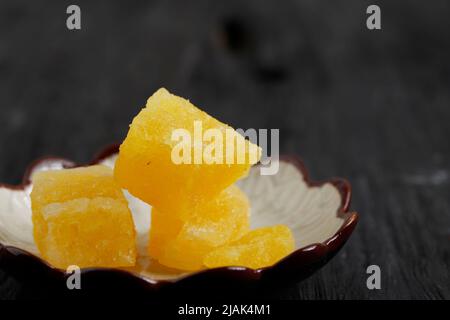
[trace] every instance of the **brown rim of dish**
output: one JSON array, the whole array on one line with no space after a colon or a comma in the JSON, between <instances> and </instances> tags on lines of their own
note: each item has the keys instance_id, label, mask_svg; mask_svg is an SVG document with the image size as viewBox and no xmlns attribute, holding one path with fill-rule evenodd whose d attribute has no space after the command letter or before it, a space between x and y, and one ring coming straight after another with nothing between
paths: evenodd
<instances>
[{"instance_id":1,"label":"brown rim of dish","mask_svg":"<svg viewBox=\"0 0 450 320\"><path fill-rule=\"evenodd\" d=\"M185 282L195 282L197 278L202 280L217 277L224 279L230 279L250 281L259 280L263 278L269 280L277 280L269 278L281 277L288 275L296 274L299 280L306 277L325 264L335 255L348 239L353 231L358 221L358 213L349 211L351 196L351 186L347 180L340 178L333 178L321 181L314 181L310 179L307 171L301 159L295 155L281 155L280 161L291 163L301 172L304 180L308 186L320 186L327 183L331 184L339 191L341 198L341 205L337 212L340 217L346 217L342 225L333 236L321 243L315 243L296 250L272 266L256 270L248 268L231 266L198 271L174 280L155 280L142 277L132 272L111 268L85 268L81 269L82 274L91 274L95 272L109 272L129 278L135 278L144 281L154 289L158 289L165 284L179 284ZM4 184L0 183L0 187L15 190L24 190L31 182L31 175L36 167L47 162L60 162L65 169L84 165L78 165L72 161L59 157L49 156L33 161L26 170L21 184L17 185ZM57 273L64 278L67 274L63 270L52 267L45 261L31 253L13 246L5 246L0 243L0 257L3 250L14 256L24 255L34 259L34 263L38 262ZM114 154L118 153L119 144L111 144L98 153L88 165L96 164Z\"/></svg>"}]
</instances>

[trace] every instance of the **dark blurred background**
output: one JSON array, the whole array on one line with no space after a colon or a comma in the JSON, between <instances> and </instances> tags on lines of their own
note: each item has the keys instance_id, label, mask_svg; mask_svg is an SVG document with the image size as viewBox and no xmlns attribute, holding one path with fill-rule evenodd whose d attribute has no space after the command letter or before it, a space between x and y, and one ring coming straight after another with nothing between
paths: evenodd
<instances>
[{"instance_id":1,"label":"dark blurred background","mask_svg":"<svg viewBox=\"0 0 450 320\"><path fill-rule=\"evenodd\" d=\"M210 114L238 128L280 128L281 153L297 153L303 158L313 178L320 179L336 176L348 177L353 187L353 208L360 213L360 223L346 246L327 266L305 281L273 293L273 297L291 299L429 299L450 298L450 3L444 0L426 1L256 1L75 1L3 1L0 6L0 182L18 183L28 163L37 157L52 154L86 163L103 145L123 140L132 118L156 89L163 86L175 93L188 98ZM17 297L24 285L0 272L0 297ZM70 32L66 27L66 7L74 3L81 7L82 30ZM366 28L366 7L374 3L381 7L382 30L371 31ZM382 274L382 290L368 290L366 286L366 267L372 264L380 265Z\"/></svg>"}]
</instances>

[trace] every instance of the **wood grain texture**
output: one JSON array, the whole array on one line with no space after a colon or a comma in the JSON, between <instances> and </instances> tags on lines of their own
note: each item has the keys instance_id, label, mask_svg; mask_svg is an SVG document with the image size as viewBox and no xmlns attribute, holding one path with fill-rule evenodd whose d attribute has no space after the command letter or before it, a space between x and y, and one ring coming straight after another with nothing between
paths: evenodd
<instances>
[{"instance_id":1,"label":"wood grain texture","mask_svg":"<svg viewBox=\"0 0 450 320\"><path fill-rule=\"evenodd\" d=\"M303 158L313 178L320 179L335 175L348 178L353 186L352 207L361 214L359 226L343 250L320 271L304 282L263 295L267 297L290 299L450 299L450 106L450 32L449 5L447 1L376 1L382 7L382 31L370 32L365 27L365 10L369 1L349 0L344 4L331 1L221 1L144 1L116 4L104 1L77 1L82 10L82 31L70 32L65 26L67 2L8 0L0 3L0 182L17 183L31 159L54 153L82 163L103 145L123 139L130 121L153 91L162 86L190 99L211 114L236 127L280 128L282 153L297 153ZM0 270L0 298L33 297L33 290ZM378 264L382 271L382 289L371 291L366 288L366 266Z\"/></svg>"}]
</instances>

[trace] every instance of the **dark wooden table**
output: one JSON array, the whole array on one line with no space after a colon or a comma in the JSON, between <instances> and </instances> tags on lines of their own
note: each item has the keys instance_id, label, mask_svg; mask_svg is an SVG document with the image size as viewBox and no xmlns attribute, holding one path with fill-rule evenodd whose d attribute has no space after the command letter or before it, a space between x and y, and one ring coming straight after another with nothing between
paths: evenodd
<instances>
[{"instance_id":1,"label":"dark wooden table","mask_svg":"<svg viewBox=\"0 0 450 320\"><path fill-rule=\"evenodd\" d=\"M241 128L280 128L282 153L298 153L303 158L313 177L319 179L337 176L347 177L353 185L353 208L360 213L360 223L347 245L328 265L305 281L273 293L274 298L301 299L450 299L450 6L448 1L377 1L382 11L382 30L370 31L365 27L366 9L371 2L361 1L196 1L142 1L121 3L77 1L82 11L82 30L68 31L65 24L67 2L8 0L0 3L0 182L18 183L27 164L37 157L54 153L84 163L102 146L123 139L130 121L151 93L161 86L190 99L219 119ZM19 298L25 285L0 270L0 298ZM368 290L366 286L366 267L373 264L381 267L381 290Z\"/></svg>"}]
</instances>

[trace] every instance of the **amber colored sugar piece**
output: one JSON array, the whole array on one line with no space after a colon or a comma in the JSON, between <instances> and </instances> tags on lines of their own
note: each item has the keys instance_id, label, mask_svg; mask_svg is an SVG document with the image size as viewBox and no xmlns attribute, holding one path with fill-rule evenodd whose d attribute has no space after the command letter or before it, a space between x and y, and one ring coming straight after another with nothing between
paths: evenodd
<instances>
[{"instance_id":1,"label":"amber colored sugar piece","mask_svg":"<svg viewBox=\"0 0 450 320\"><path fill-rule=\"evenodd\" d=\"M188 213L191 208L216 196L224 189L232 184L238 179L246 175L251 165L259 161L261 154L261 149L247 140L241 135L225 124L220 122L199 109L185 99L174 95L164 89L160 89L148 99L146 106L133 120L126 138L120 148L120 152L115 165L115 177L121 186L135 196L166 213ZM218 148L212 153L207 152L217 139L205 140L203 134L209 129L217 129L221 132L224 144L221 152ZM191 137L188 141L172 135L177 129L181 129ZM212 157L202 155L222 154L222 161L211 161ZM174 152L184 145L191 152ZM180 163L180 156L174 161L172 151L176 155L181 155L184 162ZM237 153L240 145L244 145L244 152ZM231 134L232 138L226 139L226 128ZM227 164L227 152L230 156ZM201 131L197 130L200 124Z\"/></svg>"},{"instance_id":2,"label":"amber colored sugar piece","mask_svg":"<svg viewBox=\"0 0 450 320\"><path fill-rule=\"evenodd\" d=\"M70 265L76 265L80 267L114 267L131 266L135 264L136 256L135 230L131 214L128 208L128 204L121 190L114 181L112 170L105 166L98 165L88 167L38 172L33 177L33 188L31 193L32 217L34 228L34 238L41 256L55 267L65 269Z\"/></svg>"},{"instance_id":3,"label":"amber colored sugar piece","mask_svg":"<svg viewBox=\"0 0 450 320\"><path fill-rule=\"evenodd\" d=\"M169 240L176 238L180 231L183 225L183 223L180 219L169 214L164 214L160 212L155 208L152 208L151 219L151 225L149 237L148 251L150 256L156 259L160 257Z\"/></svg>"},{"instance_id":4,"label":"amber colored sugar piece","mask_svg":"<svg viewBox=\"0 0 450 320\"><path fill-rule=\"evenodd\" d=\"M226 266L242 266L257 269L270 266L274 264L284 257L291 253L294 249L295 243L292 233L288 227L283 225L276 225L274 226L261 228L251 231L238 240L228 245L223 246L216 249L207 254L204 259L205 266L212 268Z\"/></svg>"},{"instance_id":5,"label":"amber colored sugar piece","mask_svg":"<svg viewBox=\"0 0 450 320\"><path fill-rule=\"evenodd\" d=\"M187 221L183 222L179 219L175 221L171 219L169 214L163 214L153 208L149 248L150 255L159 260L160 263L169 267L184 270L198 270L203 268L203 259L206 254L217 247L238 239L249 231L249 203L244 193L237 187L233 185L219 194L216 198L196 208Z\"/></svg>"}]
</instances>

